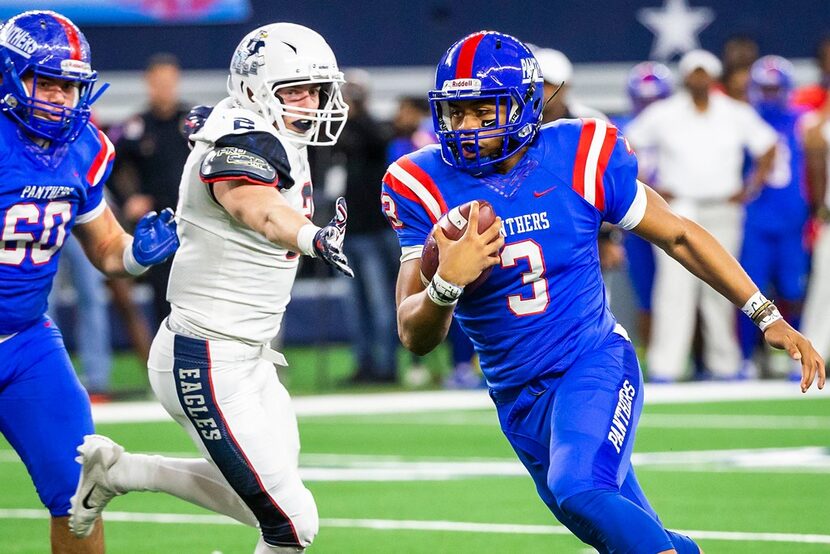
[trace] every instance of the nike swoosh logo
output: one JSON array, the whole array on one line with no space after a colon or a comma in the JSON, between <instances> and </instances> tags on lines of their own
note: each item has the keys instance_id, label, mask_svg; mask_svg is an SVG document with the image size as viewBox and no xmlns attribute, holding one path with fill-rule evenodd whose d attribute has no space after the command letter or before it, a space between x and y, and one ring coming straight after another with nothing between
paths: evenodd
<instances>
[{"instance_id":1,"label":"nike swoosh logo","mask_svg":"<svg viewBox=\"0 0 830 554\"><path fill-rule=\"evenodd\" d=\"M93 485L93 486L87 494L82 500L82 505L85 509L89 510L93 510L95 507L89 504L89 500L92 494L95 489L95 485Z\"/></svg>"},{"instance_id":2,"label":"nike swoosh logo","mask_svg":"<svg viewBox=\"0 0 830 554\"><path fill-rule=\"evenodd\" d=\"M533 194L535 198L537 198L541 197L550 192L554 190L556 188L555 186L540 192L534 191Z\"/></svg>"}]
</instances>

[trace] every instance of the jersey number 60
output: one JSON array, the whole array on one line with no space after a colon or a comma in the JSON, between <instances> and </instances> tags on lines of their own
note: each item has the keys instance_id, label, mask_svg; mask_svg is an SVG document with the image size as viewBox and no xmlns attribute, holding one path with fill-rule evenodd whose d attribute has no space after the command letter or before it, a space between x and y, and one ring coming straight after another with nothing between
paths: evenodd
<instances>
[{"instance_id":1,"label":"jersey number 60","mask_svg":"<svg viewBox=\"0 0 830 554\"><path fill-rule=\"evenodd\" d=\"M0 239L0 264L13 265L20 265L25 259L28 245L30 245L31 259L35 265L41 265L47 263L63 244L66 238L66 232L65 228L71 217L71 203L63 201L53 201L41 207L33 203L22 203L11 206L6 212L2 224ZM43 230L37 243L32 232L20 232L16 229L19 221L24 221L30 225L35 225L42 222ZM53 246L47 246L54 227L57 231Z\"/></svg>"}]
</instances>

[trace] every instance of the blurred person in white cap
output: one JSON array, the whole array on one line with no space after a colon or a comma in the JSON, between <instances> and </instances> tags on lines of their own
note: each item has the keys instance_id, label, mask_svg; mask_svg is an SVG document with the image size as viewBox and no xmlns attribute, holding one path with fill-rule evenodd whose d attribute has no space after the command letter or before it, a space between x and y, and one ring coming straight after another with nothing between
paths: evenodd
<instances>
[{"instance_id":1,"label":"blurred person in white cap","mask_svg":"<svg viewBox=\"0 0 830 554\"><path fill-rule=\"evenodd\" d=\"M627 128L627 135L634 148L655 148L662 192L674 211L698 223L712 233L731 254L736 255L741 245L745 198L750 197L765 181L773 162L777 133L748 105L711 90L722 69L720 61L711 52L693 49L681 58L678 68L685 89L646 108ZM704 343L704 364L715 379L740 378L742 368L740 348L736 336L735 313L731 305L663 253L658 251L653 299L652 328L647 358L651 381L668 382L677 380L684 376L689 357L698 308L701 314ZM754 171L744 180L742 173L745 150L755 159Z\"/></svg>"},{"instance_id":2,"label":"blurred person in white cap","mask_svg":"<svg viewBox=\"0 0 830 554\"><path fill-rule=\"evenodd\" d=\"M569 98L570 84L573 73L573 66L567 56L558 50L546 48L534 48L533 53L539 64L544 81L544 96L546 103L543 112L543 124L560 119L568 119L590 117L608 120L607 116L598 110L588 107Z\"/></svg>"}]
</instances>

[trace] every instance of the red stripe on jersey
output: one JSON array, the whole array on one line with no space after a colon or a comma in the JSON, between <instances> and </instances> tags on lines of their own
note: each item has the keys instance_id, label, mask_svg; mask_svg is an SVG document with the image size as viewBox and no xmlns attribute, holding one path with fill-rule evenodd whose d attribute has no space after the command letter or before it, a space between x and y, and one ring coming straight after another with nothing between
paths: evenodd
<instances>
[{"instance_id":1,"label":"red stripe on jersey","mask_svg":"<svg viewBox=\"0 0 830 554\"><path fill-rule=\"evenodd\" d=\"M237 175L229 175L212 178L206 178L200 174L200 180L207 184L211 184L219 182L236 181L243 181L253 185L272 187L278 187L278 179L276 179L272 182L269 182L253 179L246 175L241 174Z\"/></svg>"},{"instance_id":2,"label":"red stripe on jersey","mask_svg":"<svg viewBox=\"0 0 830 554\"><path fill-rule=\"evenodd\" d=\"M393 175L387 171L382 180L389 188L397 194L411 201L421 203L413 191L410 190L407 186L402 183Z\"/></svg>"},{"instance_id":3,"label":"red stripe on jersey","mask_svg":"<svg viewBox=\"0 0 830 554\"><path fill-rule=\"evenodd\" d=\"M95 178L103 164L107 163L114 158L114 149L110 151L108 139L104 135L102 131L98 130L98 138L101 145L99 151L94 158L85 178L89 184L94 186L96 183L94 182Z\"/></svg>"},{"instance_id":4,"label":"red stripe on jersey","mask_svg":"<svg viewBox=\"0 0 830 554\"><path fill-rule=\"evenodd\" d=\"M472 67L475 54L478 46L486 33L480 32L467 38L461 46L458 57L456 70L455 79L464 79L472 77Z\"/></svg>"},{"instance_id":5,"label":"red stripe on jersey","mask_svg":"<svg viewBox=\"0 0 830 554\"><path fill-rule=\"evenodd\" d=\"M397 161L399 166L412 176L422 185L426 188L430 195L437 203L442 214L450 211L433 179L426 172L407 157L403 157Z\"/></svg>"},{"instance_id":6,"label":"red stripe on jersey","mask_svg":"<svg viewBox=\"0 0 830 554\"><path fill-rule=\"evenodd\" d=\"M405 185L391 173L387 172L384 176L382 180L392 191L406 199L422 206L433 224L437 221L432 215L431 211L425 207L421 201L414 192Z\"/></svg>"},{"instance_id":7,"label":"red stripe on jersey","mask_svg":"<svg viewBox=\"0 0 830 554\"><path fill-rule=\"evenodd\" d=\"M581 196L585 197L584 184L584 179L590 145L596 130L596 122L590 119L586 120L582 119L583 123L577 149L574 165L574 169L572 185L575 191Z\"/></svg>"},{"instance_id":8,"label":"red stripe on jersey","mask_svg":"<svg viewBox=\"0 0 830 554\"><path fill-rule=\"evenodd\" d=\"M610 158L615 146L618 132L617 128L608 123L606 130L604 141L600 153L596 175L596 183L595 206L599 211L604 211L604 188L603 177Z\"/></svg>"},{"instance_id":9,"label":"red stripe on jersey","mask_svg":"<svg viewBox=\"0 0 830 554\"><path fill-rule=\"evenodd\" d=\"M52 14L52 16L62 27L67 38L70 49L70 57L74 60L81 60L81 46L78 31L74 25L64 17L57 14Z\"/></svg>"}]
</instances>

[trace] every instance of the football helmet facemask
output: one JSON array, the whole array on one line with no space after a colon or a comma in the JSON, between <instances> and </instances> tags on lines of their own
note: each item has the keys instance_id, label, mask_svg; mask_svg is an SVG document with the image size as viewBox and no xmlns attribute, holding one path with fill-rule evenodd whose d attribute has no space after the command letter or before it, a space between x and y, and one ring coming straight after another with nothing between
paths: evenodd
<instances>
[{"instance_id":1,"label":"football helmet facemask","mask_svg":"<svg viewBox=\"0 0 830 554\"><path fill-rule=\"evenodd\" d=\"M495 164L510 157L530 142L535 136L541 124L543 101L543 78L537 61L526 45L512 36L492 31L482 31L465 37L451 46L441 59L436 70L435 89L429 92L429 97L435 130L440 140L443 160L454 167L476 174L491 170ZM491 100L495 103L497 114L503 105L506 109L506 121L475 130L452 130L449 102ZM479 138L503 138L500 153L482 157L479 145ZM462 152L462 143L474 143L475 157L465 158Z\"/></svg>"},{"instance_id":2,"label":"football helmet facemask","mask_svg":"<svg viewBox=\"0 0 830 554\"><path fill-rule=\"evenodd\" d=\"M243 107L261 115L276 127L281 136L298 145L331 145L336 143L347 117L348 107L342 98L341 89L344 79L331 48L319 34L303 26L287 23L275 23L258 28L244 37L235 51L231 62L228 83L228 93ZM304 85L320 85L319 104L317 108L284 105L280 93L281 89ZM292 127L286 126L285 117L295 120Z\"/></svg>"},{"instance_id":3,"label":"football helmet facemask","mask_svg":"<svg viewBox=\"0 0 830 554\"><path fill-rule=\"evenodd\" d=\"M32 136L48 140L52 147L76 140L88 121L91 113L90 108L106 88L106 84L93 94L97 73L92 70L89 44L81 31L70 20L55 12L35 10L21 13L5 22L0 29L0 74L2 78L0 85L0 110L12 118ZM39 79L44 78L73 82L73 98L63 105L34 98ZM32 91L23 81L32 76Z\"/></svg>"}]
</instances>

